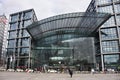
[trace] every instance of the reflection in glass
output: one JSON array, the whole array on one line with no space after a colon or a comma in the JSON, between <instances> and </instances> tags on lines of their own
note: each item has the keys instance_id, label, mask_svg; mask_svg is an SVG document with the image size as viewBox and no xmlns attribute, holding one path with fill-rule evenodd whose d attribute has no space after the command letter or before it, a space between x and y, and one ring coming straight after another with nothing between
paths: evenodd
<instances>
[{"instance_id":1,"label":"reflection in glass","mask_svg":"<svg viewBox=\"0 0 120 80\"><path fill-rule=\"evenodd\" d=\"M101 33L102 35L101 36L102 40L107 39L116 39L117 37L117 33L116 28L109 28L107 29L101 29Z\"/></svg>"},{"instance_id":2,"label":"reflection in glass","mask_svg":"<svg viewBox=\"0 0 120 80\"><path fill-rule=\"evenodd\" d=\"M118 41L103 41L102 44L102 49L103 53L114 52L119 52L118 43Z\"/></svg>"},{"instance_id":3,"label":"reflection in glass","mask_svg":"<svg viewBox=\"0 0 120 80\"><path fill-rule=\"evenodd\" d=\"M20 51L20 56L28 56L29 54L29 48L21 48Z\"/></svg>"},{"instance_id":4,"label":"reflection in glass","mask_svg":"<svg viewBox=\"0 0 120 80\"><path fill-rule=\"evenodd\" d=\"M25 27L31 24L31 20L28 20L24 21L24 27Z\"/></svg>"},{"instance_id":5,"label":"reflection in glass","mask_svg":"<svg viewBox=\"0 0 120 80\"><path fill-rule=\"evenodd\" d=\"M113 13L113 10L111 4L110 6L98 7L98 12L111 13Z\"/></svg>"},{"instance_id":6,"label":"reflection in glass","mask_svg":"<svg viewBox=\"0 0 120 80\"><path fill-rule=\"evenodd\" d=\"M21 38L22 45L20 46L29 46L29 38L23 38L22 40Z\"/></svg>"},{"instance_id":7,"label":"reflection in glass","mask_svg":"<svg viewBox=\"0 0 120 80\"><path fill-rule=\"evenodd\" d=\"M22 33L23 37L25 37L30 36L28 32L25 30L23 30Z\"/></svg>"},{"instance_id":8,"label":"reflection in glass","mask_svg":"<svg viewBox=\"0 0 120 80\"><path fill-rule=\"evenodd\" d=\"M8 44L8 48L14 48L15 46L15 40L9 40Z\"/></svg>"},{"instance_id":9,"label":"reflection in glass","mask_svg":"<svg viewBox=\"0 0 120 80\"><path fill-rule=\"evenodd\" d=\"M111 0L97 0L96 3L97 1L97 5L105 4L110 3L113 1Z\"/></svg>"},{"instance_id":10,"label":"reflection in glass","mask_svg":"<svg viewBox=\"0 0 120 80\"><path fill-rule=\"evenodd\" d=\"M10 30L14 30L17 29L17 23L12 23L10 26Z\"/></svg>"},{"instance_id":11,"label":"reflection in glass","mask_svg":"<svg viewBox=\"0 0 120 80\"><path fill-rule=\"evenodd\" d=\"M120 13L120 4L117 4L113 7L115 7L115 11L116 13Z\"/></svg>"},{"instance_id":12,"label":"reflection in glass","mask_svg":"<svg viewBox=\"0 0 120 80\"><path fill-rule=\"evenodd\" d=\"M28 19L32 18L33 13L31 12L27 12L25 13L24 14L24 19Z\"/></svg>"},{"instance_id":13,"label":"reflection in glass","mask_svg":"<svg viewBox=\"0 0 120 80\"><path fill-rule=\"evenodd\" d=\"M14 50L15 49L7 49L7 55L9 56L13 54Z\"/></svg>"},{"instance_id":14,"label":"reflection in glass","mask_svg":"<svg viewBox=\"0 0 120 80\"><path fill-rule=\"evenodd\" d=\"M59 62L62 62L60 63L66 66L71 65L80 65L84 67L87 67L82 69L83 70L88 70L89 67L94 64L95 60L94 54L95 52L93 48L94 48L94 38L88 38L84 37L78 38L67 39L62 35L56 35L54 36L44 38L45 40L46 41L40 40L35 42L39 42L35 45L37 48L37 45L39 49L35 50L34 51L35 54L32 55L37 59L39 59L39 63L43 65L44 64L48 64L50 66L59 66ZM70 34L65 36L69 36L67 38L71 37ZM83 64L88 64L87 66ZM50 43L51 40L52 43ZM49 44L48 42L49 41Z\"/></svg>"},{"instance_id":15,"label":"reflection in glass","mask_svg":"<svg viewBox=\"0 0 120 80\"><path fill-rule=\"evenodd\" d=\"M10 32L9 33L9 38L11 39L12 38L16 38L17 37L16 32L17 31L12 31Z\"/></svg>"},{"instance_id":16,"label":"reflection in glass","mask_svg":"<svg viewBox=\"0 0 120 80\"><path fill-rule=\"evenodd\" d=\"M11 22L17 21L18 19L18 15L15 15L11 16Z\"/></svg>"},{"instance_id":17,"label":"reflection in glass","mask_svg":"<svg viewBox=\"0 0 120 80\"><path fill-rule=\"evenodd\" d=\"M119 61L119 57L120 59L119 55L104 55L105 68L109 68L108 69L110 68L117 69L117 68Z\"/></svg>"},{"instance_id":18,"label":"reflection in glass","mask_svg":"<svg viewBox=\"0 0 120 80\"><path fill-rule=\"evenodd\" d=\"M120 0L112 0L115 2L120 1Z\"/></svg>"},{"instance_id":19,"label":"reflection in glass","mask_svg":"<svg viewBox=\"0 0 120 80\"><path fill-rule=\"evenodd\" d=\"M115 26L115 21L114 16L112 17L103 24L102 27L106 27Z\"/></svg>"},{"instance_id":20,"label":"reflection in glass","mask_svg":"<svg viewBox=\"0 0 120 80\"><path fill-rule=\"evenodd\" d=\"M116 15L116 20L118 25L120 25L120 15L118 15L117 17Z\"/></svg>"}]
</instances>

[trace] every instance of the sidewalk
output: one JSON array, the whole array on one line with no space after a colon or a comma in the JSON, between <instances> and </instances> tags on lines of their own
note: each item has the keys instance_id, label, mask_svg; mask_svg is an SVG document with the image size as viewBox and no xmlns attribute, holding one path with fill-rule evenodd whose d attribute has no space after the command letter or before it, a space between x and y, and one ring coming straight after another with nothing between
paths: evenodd
<instances>
[{"instance_id":1,"label":"sidewalk","mask_svg":"<svg viewBox=\"0 0 120 80\"><path fill-rule=\"evenodd\" d=\"M17 72L0 72L0 80L120 80L120 74L93 74L95 75L89 74L73 74L73 75L72 79L69 75L70 74L64 73L31 73Z\"/></svg>"}]
</instances>

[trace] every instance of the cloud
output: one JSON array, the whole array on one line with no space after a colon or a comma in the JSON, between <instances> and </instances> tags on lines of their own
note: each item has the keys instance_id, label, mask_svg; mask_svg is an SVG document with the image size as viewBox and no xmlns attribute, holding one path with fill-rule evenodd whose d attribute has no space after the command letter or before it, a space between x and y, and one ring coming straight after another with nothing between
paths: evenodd
<instances>
[{"instance_id":1,"label":"cloud","mask_svg":"<svg viewBox=\"0 0 120 80\"><path fill-rule=\"evenodd\" d=\"M1 13L5 13L7 16L8 18L9 14L10 14L21 11L32 8L34 9L37 16L39 20L45 18L56 15L61 14L73 12L81 12L85 11L89 4L91 0L22 0L24 1L18 0L0 0L0 11Z\"/></svg>"}]
</instances>

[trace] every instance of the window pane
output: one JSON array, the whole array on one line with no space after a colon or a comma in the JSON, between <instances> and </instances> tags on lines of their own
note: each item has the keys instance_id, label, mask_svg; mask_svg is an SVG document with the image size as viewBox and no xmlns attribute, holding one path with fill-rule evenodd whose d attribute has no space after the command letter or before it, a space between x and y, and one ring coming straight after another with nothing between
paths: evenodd
<instances>
[{"instance_id":1,"label":"window pane","mask_svg":"<svg viewBox=\"0 0 120 80\"><path fill-rule=\"evenodd\" d=\"M104 55L105 68L111 68L116 69L118 65L119 61L118 63L119 59L119 55Z\"/></svg>"},{"instance_id":2,"label":"window pane","mask_svg":"<svg viewBox=\"0 0 120 80\"><path fill-rule=\"evenodd\" d=\"M11 16L11 22L17 21L18 19L18 15L15 15Z\"/></svg>"},{"instance_id":3,"label":"window pane","mask_svg":"<svg viewBox=\"0 0 120 80\"><path fill-rule=\"evenodd\" d=\"M98 7L98 11L96 12L100 12L109 13L113 13L113 11L112 6L105 6L103 7Z\"/></svg>"},{"instance_id":4,"label":"window pane","mask_svg":"<svg viewBox=\"0 0 120 80\"><path fill-rule=\"evenodd\" d=\"M120 0L112 0L115 2L120 1Z\"/></svg>"},{"instance_id":5,"label":"window pane","mask_svg":"<svg viewBox=\"0 0 120 80\"><path fill-rule=\"evenodd\" d=\"M32 12L28 12L24 14L24 19L28 19L32 18Z\"/></svg>"},{"instance_id":6,"label":"window pane","mask_svg":"<svg viewBox=\"0 0 120 80\"><path fill-rule=\"evenodd\" d=\"M13 54L14 50L15 49L7 49L7 54L8 56Z\"/></svg>"},{"instance_id":7,"label":"window pane","mask_svg":"<svg viewBox=\"0 0 120 80\"><path fill-rule=\"evenodd\" d=\"M97 5L106 4L107 3L111 3L113 1L109 0L100 0L96 1L97 3Z\"/></svg>"},{"instance_id":8,"label":"window pane","mask_svg":"<svg viewBox=\"0 0 120 80\"><path fill-rule=\"evenodd\" d=\"M14 23L10 25L10 30L14 30L17 29L17 23Z\"/></svg>"},{"instance_id":9,"label":"window pane","mask_svg":"<svg viewBox=\"0 0 120 80\"><path fill-rule=\"evenodd\" d=\"M22 46L29 46L29 38L25 38L21 39L22 41Z\"/></svg>"},{"instance_id":10,"label":"window pane","mask_svg":"<svg viewBox=\"0 0 120 80\"><path fill-rule=\"evenodd\" d=\"M23 56L28 56L29 54L29 48L21 48L20 51L20 55Z\"/></svg>"},{"instance_id":11,"label":"window pane","mask_svg":"<svg viewBox=\"0 0 120 80\"><path fill-rule=\"evenodd\" d=\"M106 29L101 29L101 36L102 40L109 39L114 39L118 37L117 35L117 31L116 28L110 28Z\"/></svg>"},{"instance_id":12,"label":"window pane","mask_svg":"<svg viewBox=\"0 0 120 80\"><path fill-rule=\"evenodd\" d=\"M16 38L16 31L12 31L10 32L9 33L9 38L11 39L12 38Z\"/></svg>"},{"instance_id":13,"label":"window pane","mask_svg":"<svg viewBox=\"0 0 120 80\"><path fill-rule=\"evenodd\" d=\"M117 24L120 25L120 15L118 15L117 17L116 15Z\"/></svg>"},{"instance_id":14,"label":"window pane","mask_svg":"<svg viewBox=\"0 0 120 80\"><path fill-rule=\"evenodd\" d=\"M24 22L24 27L28 26L29 25L32 23L31 20L27 20L25 21Z\"/></svg>"},{"instance_id":15,"label":"window pane","mask_svg":"<svg viewBox=\"0 0 120 80\"><path fill-rule=\"evenodd\" d=\"M22 33L23 37L25 37L30 36L28 32L25 30L24 29Z\"/></svg>"},{"instance_id":16,"label":"window pane","mask_svg":"<svg viewBox=\"0 0 120 80\"><path fill-rule=\"evenodd\" d=\"M108 52L119 52L118 43L118 41L106 41L102 42L102 49L103 53Z\"/></svg>"},{"instance_id":17,"label":"window pane","mask_svg":"<svg viewBox=\"0 0 120 80\"><path fill-rule=\"evenodd\" d=\"M116 4L115 7L115 11L116 13L120 13L120 4Z\"/></svg>"},{"instance_id":18,"label":"window pane","mask_svg":"<svg viewBox=\"0 0 120 80\"><path fill-rule=\"evenodd\" d=\"M115 26L115 21L114 16L112 17L103 24L102 27L106 27Z\"/></svg>"},{"instance_id":19,"label":"window pane","mask_svg":"<svg viewBox=\"0 0 120 80\"><path fill-rule=\"evenodd\" d=\"M15 46L15 40L9 40L8 44L8 48L14 48Z\"/></svg>"}]
</instances>

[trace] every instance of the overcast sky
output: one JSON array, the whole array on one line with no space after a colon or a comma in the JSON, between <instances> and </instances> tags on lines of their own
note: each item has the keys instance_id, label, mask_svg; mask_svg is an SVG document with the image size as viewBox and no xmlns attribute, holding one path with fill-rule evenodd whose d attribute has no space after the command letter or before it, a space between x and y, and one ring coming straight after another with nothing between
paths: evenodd
<instances>
[{"instance_id":1,"label":"overcast sky","mask_svg":"<svg viewBox=\"0 0 120 80\"><path fill-rule=\"evenodd\" d=\"M60 14L75 12L84 12L88 6L91 0L0 0L0 14L1 14L5 13L8 19L8 15L16 12L22 11L24 10L33 8L34 9L37 16L39 20L42 19L52 16Z\"/></svg>"}]
</instances>

